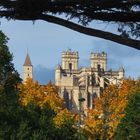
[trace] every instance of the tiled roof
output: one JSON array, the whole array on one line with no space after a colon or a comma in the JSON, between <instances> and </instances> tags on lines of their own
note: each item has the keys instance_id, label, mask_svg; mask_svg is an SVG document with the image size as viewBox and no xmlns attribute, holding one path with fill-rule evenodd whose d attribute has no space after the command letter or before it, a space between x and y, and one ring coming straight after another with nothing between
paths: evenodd
<instances>
[{"instance_id":1,"label":"tiled roof","mask_svg":"<svg viewBox=\"0 0 140 140\"><path fill-rule=\"evenodd\" d=\"M23 66L32 66L32 65L28 52Z\"/></svg>"}]
</instances>

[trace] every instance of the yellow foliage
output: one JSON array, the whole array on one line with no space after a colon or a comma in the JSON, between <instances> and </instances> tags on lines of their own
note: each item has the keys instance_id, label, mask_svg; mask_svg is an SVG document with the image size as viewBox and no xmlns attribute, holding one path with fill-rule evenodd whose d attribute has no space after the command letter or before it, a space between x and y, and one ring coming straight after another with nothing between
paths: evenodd
<instances>
[{"instance_id":1,"label":"yellow foliage","mask_svg":"<svg viewBox=\"0 0 140 140\"><path fill-rule=\"evenodd\" d=\"M21 105L26 106L30 103L33 102L35 103L42 108L45 104L49 105L49 107L55 111L55 115L53 119L55 126L55 127L60 128L64 125L66 124L67 126L73 119L74 121L73 117L72 113L71 113L65 108L64 107L64 103L63 99L60 98L58 94L58 89L55 85L50 82L46 85L45 86L41 86L37 83L39 82L33 82L33 80L31 79L27 79L25 83L20 84L18 87L20 91L20 101Z\"/></svg>"},{"instance_id":2,"label":"yellow foliage","mask_svg":"<svg viewBox=\"0 0 140 140\"><path fill-rule=\"evenodd\" d=\"M90 136L94 138L96 135L96 139L97 137L100 139L104 139L108 140L112 138L117 127L121 120L125 115L125 109L127 105L129 97L134 93L139 90L140 90L140 80L135 81L131 79L128 79L124 80L121 86L111 85L108 86L103 93L101 97L102 98L96 98L94 101L95 106L94 109L88 110L88 115L85 120L85 129L88 133Z\"/></svg>"},{"instance_id":3,"label":"yellow foliage","mask_svg":"<svg viewBox=\"0 0 140 140\"><path fill-rule=\"evenodd\" d=\"M73 114L66 109L62 110L56 115L57 116L53 119L54 121L54 123L56 127L60 128L64 125L73 120L74 118Z\"/></svg>"},{"instance_id":4,"label":"yellow foliage","mask_svg":"<svg viewBox=\"0 0 140 140\"><path fill-rule=\"evenodd\" d=\"M58 92L58 88L50 82L51 83L47 83L49 84L45 86L41 86L37 83L39 82L34 82L31 78L27 79L25 83L20 84L18 87L20 91L20 103L24 106L25 106L30 103L33 102L37 104L37 105L41 107L46 104L47 104L56 112L62 109L63 109L64 105L63 103L64 103L62 99L59 97Z\"/></svg>"}]
</instances>

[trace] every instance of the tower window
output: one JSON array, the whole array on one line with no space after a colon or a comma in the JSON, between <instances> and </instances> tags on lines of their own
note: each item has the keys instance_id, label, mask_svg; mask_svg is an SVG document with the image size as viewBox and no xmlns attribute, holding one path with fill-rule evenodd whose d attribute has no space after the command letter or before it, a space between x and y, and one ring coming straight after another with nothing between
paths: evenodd
<instances>
[{"instance_id":1,"label":"tower window","mask_svg":"<svg viewBox=\"0 0 140 140\"><path fill-rule=\"evenodd\" d=\"M69 63L69 70L72 70L72 63Z\"/></svg>"},{"instance_id":2,"label":"tower window","mask_svg":"<svg viewBox=\"0 0 140 140\"><path fill-rule=\"evenodd\" d=\"M29 68L26 69L29 70Z\"/></svg>"},{"instance_id":3,"label":"tower window","mask_svg":"<svg viewBox=\"0 0 140 140\"><path fill-rule=\"evenodd\" d=\"M99 70L101 69L101 65L99 63L97 66L98 71Z\"/></svg>"},{"instance_id":4,"label":"tower window","mask_svg":"<svg viewBox=\"0 0 140 140\"><path fill-rule=\"evenodd\" d=\"M29 78L29 73L28 76Z\"/></svg>"}]
</instances>

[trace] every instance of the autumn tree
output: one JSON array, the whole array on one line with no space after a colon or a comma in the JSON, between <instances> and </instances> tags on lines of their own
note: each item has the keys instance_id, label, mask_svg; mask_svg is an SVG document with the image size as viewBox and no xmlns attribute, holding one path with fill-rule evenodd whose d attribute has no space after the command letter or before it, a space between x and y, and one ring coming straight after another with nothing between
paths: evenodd
<instances>
[{"instance_id":1,"label":"autumn tree","mask_svg":"<svg viewBox=\"0 0 140 140\"><path fill-rule=\"evenodd\" d=\"M53 119L55 126L56 127L58 131L57 130L58 136L61 136L57 139L61 139L63 137L65 139L73 140L77 140L78 136L77 129L75 126L75 115L71 113L71 112L66 109L62 110L53 118Z\"/></svg>"},{"instance_id":2,"label":"autumn tree","mask_svg":"<svg viewBox=\"0 0 140 140\"><path fill-rule=\"evenodd\" d=\"M37 82L33 82L32 79L27 79L26 83L22 84L22 82L18 87L20 90L16 92L18 93L20 98L12 98L12 102L9 103L9 100L4 100L0 97L0 105L1 103L0 112L0 139L14 140L18 139L23 140L56 140L62 139L69 140L76 140L76 132L77 134L76 128L73 127L74 123L74 118L72 114L63 106L63 100L58 97L58 93L56 92L58 89L56 86L51 83L50 83L46 86L40 86ZM6 106L5 108L4 104L5 102ZM1 97L1 93L0 96Z\"/></svg>"},{"instance_id":3,"label":"autumn tree","mask_svg":"<svg viewBox=\"0 0 140 140\"><path fill-rule=\"evenodd\" d=\"M63 101L58 95L58 88L54 84L50 83L46 86L40 86L37 82L33 82L32 79L28 79L25 84L20 83L20 79L18 74L16 71L12 62L12 56L8 48L7 44L8 38L3 34L5 33L0 32L0 89L0 139L3 140L58 140L63 139L68 140L72 140L76 139L76 135L77 131L73 126L74 122L74 117L69 111L65 109L63 105Z\"/></svg>"},{"instance_id":4,"label":"autumn tree","mask_svg":"<svg viewBox=\"0 0 140 140\"><path fill-rule=\"evenodd\" d=\"M124 80L122 85L121 86L113 85L108 86L105 90L101 96L101 98L95 98L94 102L96 107L88 111L88 115L85 121L85 130L86 130L88 135L93 139L99 139L108 140L113 138L117 127L120 123L120 122L125 116L125 109L128 103L128 100L130 96L134 93L136 89L135 85L135 81L130 79L126 79L128 80Z\"/></svg>"},{"instance_id":5,"label":"autumn tree","mask_svg":"<svg viewBox=\"0 0 140 140\"><path fill-rule=\"evenodd\" d=\"M18 86L21 93L20 94L20 101L23 106L25 106L30 103L33 102L37 104L38 106L43 107L43 105L47 104L56 112L64 108L63 99L60 98L58 94L58 88L50 82L45 86L41 86L37 81L35 82L30 78L28 78L25 83L22 83Z\"/></svg>"},{"instance_id":6,"label":"autumn tree","mask_svg":"<svg viewBox=\"0 0 140 140\"><path fill-rule=\"evenodd\" d=\"M114 139L116 140L121 139L119 140L127 139L131 139L129 140L135 139L135 140L139 139L140 135L140 79L138 79L135 83L134 87L135 87L134 93L130 96L129 97L128 103L125 110L125 116L121 121L116 130L115 133Z\"/></svg>"},{"instance_id":7,"label":"autumn tree","mask_svg":"<svg viewBox=\"0 0 140 140\"><path fill-rule=\"evenodd\" d=\"M60 25L87 35L93 36L101 38L119 43L125 45L138 49L140 49L140 43L139 39L140 33L140 0L134 0L98 0L0 0L0 17L4 17L8 19L21 20L33 20L31 21L39 20L43 20L52 23ZM95 28L93 23L101 23L109 25L115 25L115 30L111 31L113 30L104 31L100 28Z\"/></svg>"},{"instance_id":8,"label":"autumn tree","mask_svg":"<svg viewBox=\"0 0 140 140\"><path fill-rule=\"evenodd\" d=\"M37 83L39 82L34 82L31 78L27 79L25 83L23 83L18 86L20 91L20 104L26 108L31 105L34 104L38 107L39 107L40 113L46 108L49 116L42 116L45 117L41 119L45 119L50 121L48 123L44 122L42 122L43 127L45 127L46 128L44 132L43 130L42 133L46 132L46 131L50 132L51 130L48 130L47 125L50 125L51 128L49 129L52 129L53 132L50 133L54 133L51 138L54 140L57 139L65 139L67 140L76 139L76 134L77 132L76 127L74 127L75 122L74 115L70 112L64 107L64 103L63 99L60 98L58 94L58 87L57 87L53 84L50 81L46 86L44 85L42 86ZM35 119L33 120L38 122L38 119ZM37 129L40 130L42 129L42 126L41 127Z\"/></svg>"},{"instance_id":9,"label":"autumn tree","mask_svg":"<svg viewBox=\"0 0 140 140\"><path fill-rule=\"evenodd\" d=\"M129 99L129 101L125 111L125 116L121 121L116 130L115 136L114 139L116 140L121 139L119 140L128 139L132 140L133 139L138 140L140 136L140 91L136 93Z\"/></svg>"}]
</instances>

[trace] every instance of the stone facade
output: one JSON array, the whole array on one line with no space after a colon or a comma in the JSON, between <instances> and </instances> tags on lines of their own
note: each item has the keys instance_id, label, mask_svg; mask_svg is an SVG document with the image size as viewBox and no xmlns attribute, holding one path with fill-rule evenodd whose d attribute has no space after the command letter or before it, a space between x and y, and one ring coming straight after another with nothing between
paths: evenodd
<instances>
[{"instance_id":1,"label":"stone facade","mask_svg":"<svg viewBox=\"0 0 140 140\"><path fill-rule=\"evenodd\" d=\"M62 98L64 98L66 107L70 110L74 112L76 112L80 109L84 110L88 108L93 108L94 104L93 103L93 98L97 97L98 96L99 97L102 92L107 85L110 84L120 84L124 76L124 70L125 69L121 68L117 71L107 70L107 55L105 52L99 53L91 53L90 58L91 65L87 68L79 68L79 56L78 52L72 52L70 49L62 53L62 65L57 64L59 65L56 66L55 75L55 84L60 88L59 93ZM81 102L78 100L82 99L86 101Z\"/></svg>"},{"instance_id":2,"label":"stone facade","mask_svg":"<svg viewBox=\"0 0 140 140\"><path fill-rule=\"evenodd\" d=\"M83 68L79 68L79 54L78 52L74 52L69 49L68 51L62 52L62 65L58 64L56 67L55 74L55 83L59 88L59 93L60 97L64 98L66 107L73 112L77 113L80 109L84 111L88 108L92 109L94 105L93 101L93 98L98 97L100 97L100 95L108 84L120 84L121 82L124 77L124 70L125 69L121 68L116 71L108 70L107 67L107 55L105 52L99 53L91 53L90 58L90 66L86 68L84 66ZM30 59L28 52L27 55L23 67L24 65L24 79L23 81L25 82L27 78L33 78L33 66ZM78 100L81 99L85 101L81 102Z\"/></svg>"}]
</instances>

